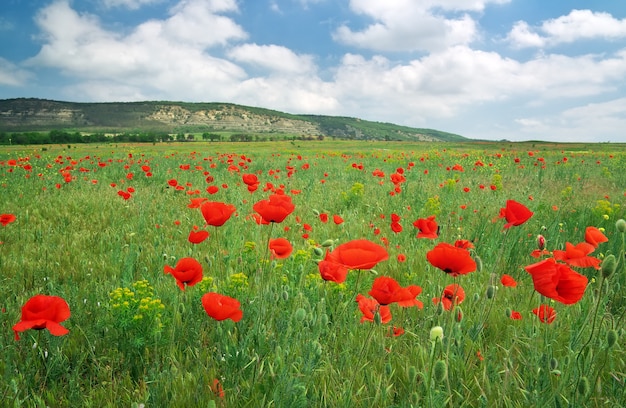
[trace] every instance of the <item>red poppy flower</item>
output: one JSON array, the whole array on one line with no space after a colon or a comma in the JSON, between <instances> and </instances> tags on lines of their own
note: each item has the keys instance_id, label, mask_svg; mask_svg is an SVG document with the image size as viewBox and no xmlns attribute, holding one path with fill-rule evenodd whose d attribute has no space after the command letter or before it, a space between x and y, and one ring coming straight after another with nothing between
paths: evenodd
<instances>
[{"instance_id":1,"label":"red poppy flower","mask_svg":"<svg viewBox=\"0 0 626 408\"><path fill-rule=\"evenodd\" d=\"M216 377L211 385L211 389L215 396L216 396L222 399L225 398L225 393L223 388L220 382Z\"/></svg>"},{"instance_id":2,"label":"red poppy flower","mask_svg":"<svg viewBox=\"0 0 626 408\"><path fill-rule=\"evenodd\" d=\"M391 230L395 233L400 233L403 229L402 225L398 222L392 222L391 225Z\"/></svg>"},{"instance_id":3,"label":"red poppy flower","mask_svg":"<svg viewBox=\"0 0 626 408\"><path fill-rule=\"evenodd\" d=\"M335 214L334 216L333 214L333 221L336 225L340 225L341 224L344 222L343 218L340 216Z\"/></svg>"},{"instance_id":4,"label":"red poppy flower","mask_svg":"<svg viewBox=\"0 0 626 408\"><path fill-rule=\"evenodd\" d=\"M537 316L538 316L539 320L544 323L550 324L554 321L556 317L556 313L554 309L551 307L547 305L540 305L540 307L533 309L533 313Z\"/></svg>"},{"instance_id":5,"label":"red poppy flower","mask_svg":"<svg viewBox=\"0 0 626 408\"><path fill-rule=\"evenodd\" d=\"M1 214L0 217L0 224L3 224L1 225L6 226L16 220L16 216L12 214Z\"/></svg>"},{"instance_id":6,"label":"red poppy flower","mask_svg":"<svg viewBox=\"0 0 626 408\"><path fill-rule=\"evenodd\" d=\"M164 274L171 274L176 280L177 285L183 290L185 290L185 284L188 286L192 286L201 281L203 277L202 265L194 258L181 258L176 265L174 269L168 265L164 266Z\"/></svg>"},{"instance_id":7,"label":"red poppy flower","mask_svg":"<svg viewBox=\"0 0 626 408\"><path fill-rule=\"evenodd\" d=\"M445 287L442 293L441 297L433 298L433 303L436 305L441 302L445 310L451 310L453 303L457 305L463 302L465 298L465 291L460 285L456 284L452 284Z\"/></svg>"},{"instance_id":8,"label":"red poppy flower","mask_svg":"<svg viewBox=\"0 0 626 408\"><path fill-rule=\"evenodd\" d=\"M468 240L461 239L456 241L455 242L454 246L460 248L467 249L474 248L474 246L472 242Z\"/></svg>"},{"instance_id":9,"label":"red poppy flower","mask_svg":"<svg viewBox=\"0 0 626 408\"><path fill-rule=\"evenodd\" d=\"M503 274L501 278L501 282L503 286L508 287L516 287L517 285L517 283L513 277L507 274Z\"/></svg>"},{"instance_id":10,"label":"red poppy flower","mask_svg":"<svg viewBox=\"0 0 626 408\"><path fill-rule=\"evenodd\" d=\"M272 254L272 258L283 259L289 257L293 250L291 243L287 239L283 238L277 238L275 239L271 239L269 243L269 248Z\"/></svg>"},{"instance_id":11,"label":"red poppy flower","mask_svg":"<svg viewBox=\"0 0 626 408\"><path fill-rule=\"evenodd\" d=\"M455 277L458 275L466 274L475 271L477 266L467 249L456 247L447 243L439 243L436 247L427 253L427 260L434 266Z\"/></svg>"},{"instance_id":12,"label":"red poppy flower","mask_svg":"<svg viewBox=\"0 0 626 408\"><path fill-rule=\"evenodd\" d=\"M350 269L370 269L380 262L388 259L388 254L386 249L382 246L365 239L360 239L347 242L336 247L331 253L327 255L328 260L342 265Z\"/></svg>"},{"instance_id":13,"label":"red poppy flower","mask_svg":"<svg viewBox=\"0 0 626 408\"><path fill-rule=\"evenodd\" d=\"M207 201L202 204L200 208L207 225L210 225L218 227L223 225L231 216L236 210L235 206L231 204L227 204L220 202Z\"/></svg>"},{"instance_id":14,"label":"red poppy flower","mask_svg":"<svg viewBox=\"0 0 626 408\"><path fill-rule=\"evenodd\" d=\"M247 185L249 186L252 185L257 185L259 184L258 177L255 175L257 174L243 174L242 177L243 182Z\"/></svg>"},{"instance_id":15,"label":"red poppy flower","mask_svg":"<svg viewBox=\"0 0 626 408\"><path fill-rule=\"evenodd\" d=\"M358 294L356 298L357 303L359 308L363 315L360 321L362 323L366 321L373 322L375 313L379 314L383 324L387 323L391 321L392 317L389 306L381 305L374 299L368 298L361 294Z\"/></svg>"},{"instance_id":16,"label":"red poppy flower","mask_svg":"<svg viewBox=\"0 0 626 408\"><path fill-rule=\"evenodd\" d=\"M205 198L199 197L201 198L193 198L191 199L189 205L188 203L188 208L192 208L192 209L200 207L202 203L208 200L209 199Z\"/></svg>"},{"instance_id":17,"label":"red poppy flower","mask_svg":"<svg viewBox=\"0 0 626 408\"><path fill-rule=\"evenodd\" d=\"M59 324L70 317L70 309L68 304L63 298L55 296L39 295L35 295L28 300L22 308L20 321L13 326L13 330L15 334L15 340L20 340L19 333L31 329L39 330L46 329L53 335L60 336L67 334L69 330Z\"/></svg>"},{"instance_id":18,"label":"red poppy flower","mask_svg":"<svg viewBox=\"0 0 626 408\"><path fill-rule=\"evenodd\" d=\"M591 226L586 228L585 233L585 241L590 244L597 248L600 243L607 242L608 238L596 227Z\"/></svg>"},{"instance_id":19,"label":"red poppy flower","mask_svg":"<svg viewBox=\"0 0 626 408\"><path fill-rule=\"evenodd\" d=\"M518 226L524 223L530 219L534 213L522 204L513 200L507 200L505 208L501 208L500 213L500 218L505 218L507 222L504 226L504 228L508 228L512 226Z\"/></svg>"},{"instance_id":20,"label":"red poppy flower","mask_svg":"<svg viewBox=\"0 0 626 408\"><path fill-rule=\"evenodd\" d=\"M543 256L544 255L548 255L548 256L552 254L550 251L543 249L545 250L533 250L530 255L535 258L539 258Z\"/></svg>"},{"instance_id":21,"label":"red poppy flower","mask_svg":"<svg viewBox=\"0 0 626 408\"><path fill-rule=\"evenodd\" d=\"M388 329L391 329L387 331L387 336L389 337L394 336L392 337L397 337L402 335L405 334L405 330L401 327L392 326L394 327Z\"/></svg>"},{"instance_id":22,"label":"red poppy flower","mask_svg":"<svg viewBox=\"0 0 626 408\"><path fill-rule=\"evenodd\" d=\"M243 316L243 312L240 308L240 302L233 298L213 292L210 292L203 295L201 299L202 304L207 314L214 319L218 321L222 321L230 318L232 321L237 322L241 320Z\"/></svg>"},{"instance_id":23,"label":"red poppy flower","mask_svg":"<svg viewBox=\"0 0 626 408\"><path fill-rule=\"evenodd\" d=\"M526 271L531 274L535 290L545 296L565 304L572 304L578 302L582 297L586 288L588 281L586 277L574 271L564 264L559 263L553 258L549 258L539 262L525 267Z\"/></svg>"},{"instance_id":24,"label":"red poppy flower","mask_svg":"<svg viewBox=\"0 0 626 408\"><path fill-rule=\"evenodd\" d=\"M193 230L189 232L188 241L194 244L198 244L202 242L208 238L209 236L209 232L205 230L201 230L197 231Z\"/></svg>"},{"instance_id":25,"label":"red poppy flower","mask_svg":"<svg viewBox=\"0 0 626 408\"><path fill-rule=\"evenodd\" d=\"M511 319L516 320L522 320L522 316L520 312L512 310L510 316Z\"/></svg>"},{"instance_id":26,"label":"red poppy flower","mask_svg":"<svg viewBox=\"0 0 626 408\"><path fill-rule=\"evenodd\" d=\"M415 285L405 288L400 285L395 279L385 276L380 276L375 279L373 283L372 288L368 293L371 296L381 305L388 305L392 303L397 303L402 306L417 306L421 308L423 307L422 302L416 300L415 297L421 293L421 288Z\"/></svg>"},{"instance_id":27,"label":"red poppy flower","mask_svg":"<svg viewBox=\"0 0 626 408\"><path fill-rule=\"evenodd\" d=\"M318 263L318 267L321 277L326 281L332 281L338 283L343 283L346 279L349 271L347 267L338 263L329 260L329 252L327 251L325 259Z\"/></svg>"},{"instance_id":28,"label":"red poppy flower","mask_svg":"<svg viewBox=\"0 0 626 408\"><path fill-rule=\"evenodd\" d=\"M572 266L580 267L584 268L588 267L592 267L596 269L600 269L601 261L595 257L587 256L595 250L594 246L585 242L580 243L574 246L574 245L566 241L566 250L554 250L553 255L556 260L562 261Z\"/></svg>"},{"instance_id":29,"label":"red poppy flower","mask_svg":"<svg viewBox=\"0 0 626 408\"><path fill-rule=\"evenodd\" d=\"M425 219L419 219L414 222L413 225L420 230L417 236L419 238L436 239L439 235L439 228L437 223L435 220L435 214Z\"/></svg>"},{"instance_id":30,"label":"red poppy flower","mask_svg":"<svg viewBox=\"0 0 626 408\"><path fill-rule=\"evenodd\" d=\"M283 194L271 194L267 200L261 200L253 205L254 210L263 217L263 219L269 222L280 223L290 214L294 211L295 207L291 200L290 196Z\"/></svg>"},{"instance_id":31,"label":"red poppy flower","mask_svg":"<svg viewBox=\"0 0 626 408\"><path fill-rule=\"evenodd\" d=\"M320 221L324 223L327 223L328 221L328 214L326 213L320 213L319 216Z\"/></svg>"}]
</instances>

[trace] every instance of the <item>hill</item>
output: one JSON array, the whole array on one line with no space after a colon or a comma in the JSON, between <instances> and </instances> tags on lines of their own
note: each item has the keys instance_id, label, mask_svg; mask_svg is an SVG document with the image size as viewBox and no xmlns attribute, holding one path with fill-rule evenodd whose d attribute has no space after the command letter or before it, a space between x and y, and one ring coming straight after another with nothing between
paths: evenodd
<instances>
[{"instance_id":1,"label":"hill","mask_svg":"<svg viewBox=\"0 0 626 408\"><path fill-rule=\"evenodd\" d=\"M22 132L60 130L69 130L79 132L157 132L180 133L205 132L234 132L245 134L281 133L307 137L329 136L343 139L366 140L458 141L467 141L463 136L431 129L416 128L363 120L357 118L313 115L297 115L262 108L226 103L197 103L162 101L94 103L78 103L29 98L0 99L0 132Z\"/></svg>"}]
</instances>

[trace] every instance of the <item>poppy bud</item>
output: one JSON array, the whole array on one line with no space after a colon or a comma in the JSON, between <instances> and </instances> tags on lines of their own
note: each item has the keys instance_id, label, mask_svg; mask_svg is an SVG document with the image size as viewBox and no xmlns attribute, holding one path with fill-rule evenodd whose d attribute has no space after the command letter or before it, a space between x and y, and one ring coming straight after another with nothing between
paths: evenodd
<instances>
[{"instance_id":1,"label":"poppy bud","mask_svg":"<svg viewBox=\"0 0 626 408\"><path fill-rule=\"evenodd\" d=\"M374 314L374 318L373 320L376 325L378 325L382 324L382 318L378 310L376 310Z\"/></svg>"},{"instance_id":2,"label":"poppy bud","mask_svg":"<svg viewBox=\"0 0 626 408\"><path fill-rule=\"evenodd\" d=\"M330 247L334 245L334 240L332 239L327 239L320 245L323 247Z\"/></svg>"},{"instance_id":3,"label":"poppy bud","mask_svg":"<svg viewBox=\"0 0 626 408\"><path fill-rule=\"evenodd\" d=\"M551 370L556 370L558 367L558 360L556 358L552 358L550 361L550 366Z\"/></svg>"},{"instance_id":4,"label":"poppy bud","mask_svg":"<svg viewBox=\"0 0 626 408\"><path fill-rule=\"evenodd\" d=\"M312 345L315 356L319 358L322 354L322 348L321 344L317 341L313 341Z\"/></svg>"},{"instance_id":5,"label":"poppy bud","mask_svg":"<svg viewBox=\"0 0 626 408\"><path fill-rule=\"evenodd\" d=\"M495 295L495 288L493 285L489 285L487 289L486 295L488 299L492 299Z\"/></svg>"},{"instance_id":6,"label":"poppy bud","mask_svg":"<svg viewBox=\"0 0 626 408\"><path fill-rule=\"evenodd\" d=\"M390 362L387 362L385 365L385 373L387 377L391 376L393 372L393 368Z\"/></svg>"},{"instance_id":7,"label":"poppy bud","mask_svg":"<svg viewBox=\"0 0 626 408\"><path fill-rule=\"evenodd\" d=\"M506 317L510 318L512 313L512 310L509 308L508 307L505 311L505 313Z\"/></svg>"},{"instance_id":8,"label":"poppy bud","mask_svg":"<svg viewBox=\"0 0 626 408\"><path fill-rule=\"evenodd\" d=\"M410 366L408 370L409 382L414 384L417 378L417 370L415 366Z\"/></svg>"},{"instance_id":9,"label":"poppy bud","mask_svg":"<svg viewBox=\"0 0 626 408\"><path fill-rule=\"evenodd\" d=\"M313 251L316 256L322 256L324 253L322 249L318 247L314 247Z\"/></svg>"},{"instance_id":10,"label":"poppy bud","mask_svg":"<svg viewBox=\"0 0 626 408\"><path fill-rule=\"evenodd\" d=\"M285 301L287 301L289 297L289 295L287 291L285 289L282 293L282 299Z\"/></svg>"},{"instance_id":11,"label":"poppy bud","mask_svg":"<svg viewBox=\"0 0 626 408\"><path fill-rule=\"evenodd\" d=\"M430 341L433 342L442 341L444 335L443 332L443 328L440 326L434 326L430 331Z\"/></svg>"},{"instance_id":12,"label":"poppy bud","mask_svg":"<svg viewBox=\"0 0 626 408\"><path fill-rule=\"evenodd\" d=\"M538 235L537 238L537 246L540 251L543 251L545 248L545 239L542 235Z\"/></svg>"},{"instance_id":13,"label":"poppy bud","mask_svg":"<svg viewBox=\"0 0 626 408\"><path fill-rule=\"evenodd\" d=\"M462 310L458 305L455 310L455 319L457 323L461 323L462 319L463 319L463 312Z\"/></svg>"},{"instance_id":14,"label":"poppy bud","mask_svg":"<svg viewBox=\"0 0 626 408\"><path fill-rule=\"evenodd\" d=\"M298 322L303 322L306 317L306 311L302 308L298 308L294 313L294 320L296 320Z\"/></svg>"},{"instance_id":15,"label":"poppy bud","mask_svg":"<svg viewBox=\"0 0 626 408\"><path fill-rule=\"evenodd\" d=\"M626 231L626 220L622 219L620 219L616 221L616 227L617 231L621 233L625 233Z\"/></svg>"},{"instance_id":16,"label":"poppy bud","mask_svg":"<svg viewBox=\"0 0 626 408\"><path fill-rule=\"evenodd\" d=\"M477 272L481 272L483 268L483 266L482 259L478 256L477 255L473 257L474 261L476 265L476 270Z\"/></svg>"},{"instance_id":17,"label":"poppy bud","mask_svg":"<svg viewBox=\"0 0 626 408\"><path fill-rule=\"evenodd\" d=\"M614 346L618 339L618 335L616 331L612 329L608 331L606 339L607 341L607 348L610 348Z\"/></svg>"},{"instance_id":18,"label":"poppy bud","mask_svg":"<svg viewBox=\"0 0 626 408\"><path fill-rule=\"evenodd\" d=\"M614 255L610 253L603 261L601 265L601 269L603 277L606 278L610 277L615 271L617 266L616 259Z\"/></svg>"},{"instance_id":19,"label":"poppy bud","mask_svg":"<svg viewBox=\"0 0 626 408\"><path fill-rule=\"evenodd\" d=\"M329 323L329 319L328 315L324 313L324 314L321 315L320 320L320 324L323 326L327 326Z\"/></svg>"},{"instance_id":20,"label":"poppy bud","mask_svg":"<svg viewBox=\"0 0 626 408\"><path fill-rule=\"evenodd\" d=\"M447 366L444 360L438 360L434 365L433 369L433 373L434 379L438 382L442 382L447 376Z\"/></svg>"},{"instance_id":21,"label":"poppy bud","mask_svg":"<svg viewBox=\"0 0 626 408\"><path fill-rule=\"evenodd\" d=\"M590 391L590 386L589 381L586 377L582 377L579 382L578 385L577 390L579 394L583 396L583 397L588 395Z\"/></svg>"}]
</instances>

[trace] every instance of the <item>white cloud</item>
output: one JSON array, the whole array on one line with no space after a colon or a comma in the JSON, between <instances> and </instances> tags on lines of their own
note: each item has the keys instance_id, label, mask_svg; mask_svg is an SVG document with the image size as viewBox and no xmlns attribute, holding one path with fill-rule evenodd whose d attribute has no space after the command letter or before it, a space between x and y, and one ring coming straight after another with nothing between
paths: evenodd
<instances>
[{"instance_id":1,"label":"white cloud","mask_svg":"<svg viewBox=\"0 0 626 408\"><path fill-rule=\"evenodd\" d=\"M511 30L508 34L506 40L515 48L535 47L540 48L544 46L546 42L545 39L535 32L533 32L527 23L523 21L516 22Z\"/></svg>"},{"instance_id":2,"label":"white cloud","mask_svg":"<svg viewBox=\"0 0 626 408\"><path fill-rule=\"evenodd\" d=\"M108 81L113 84L122 83L123 94L140 94L159 99L177 94L179 99L207 99L201 95L210 88L214 97L225 99L231 95L230 88L246 77L245 72L238 66L226 60L209 55L205 48L245 38L245 32L231 20L215 13L225 11L236 11L234 1L223 0L210 2L194 1L183 2L173 9L171 17L165 20L151 20L140 25L127 36L103 29L96 17L86 14L79 14L70 7L67 1L56 2L42 10L37 16L36 21L43 33L44 44L39 53L28 61L29 66L43 66L57 68L68 75L85 79L86 83ZM105 88L85 86L85 94L96 100L105 100L107 94L99 94ZM127 87L134 87L137 91L129 91Z\"/></svg>"},{"instance_id":3,"label":"white cloud","mask_svg":"<svg viewBox=\"0 0 626 408\"><path fill-rule=\"evenodd\" d=\"M358 47L380 51L404 51L439 50L451 46L471 43L477 36L476 22L468 15L464 15L459 18L449 19L434 13L422 3L409 0L401 0L394 2L383 2L375 0L351 0L350 6L355 13L365 15L376 21L362 30L354 31L346 25L340 26L333 35L334 39L341 43Z\"/></svg>"},{"instance_id":4,"label":"white cloud","mask_svg":"<svg viewBox=\"0 0 626 408\"><path fill-rule=\"evenodd\" d=\"M520 125L521 138L575 142L592 141L601 142L626 142L626 135L620 130L626 128L626 97L602 102L590 103L565 110L555 115L518 119L514 121Z\"/></svg>"},{"instance_id":5,"label":"white cloud","mask_svg":"<svg viewBox=\"0 0 626 408\"><path fill-rule=\"evenodd\" d=\"M5 85L11 86L15 87L24 86L29 79L33 76L27 71L20 68L13 63L1 57L0 58L0 86Z\"/></svg>"},{"instance_id":6,"label":"white cloud","mask_svg":"<svg viewBox=\"0 0 626 408\"><path fill-rule=\"evenodd\" d=\"M573 10L567 15L545 21L538 27L531 28L526 22L517 22L506 38L514 48L553 46L565 43L571 43L586 39L596 39L613 40L626 37L626 19L617 19L607 13L588 10Z\"/></svg>"},{"instance_id":7,"label":"white cloud","mask_svg":"<svg viewBox=\"0 0 626 408\"><path fill-rule=\"evenodd\" d=\"M135 10L140 8L145 5L156 4L161 3L165 0L101 0L105 7L113 8L114 7L123 7L131 10Z\"/></svg>"},{"instance_id":8,"label":"white cloud","mask_svg":"<svg viewBox=\"0 0 626 408\"><path fill-rule=\"evenodd\" d=\"M286 47L275 45L244 44L236 47L228 51L228 56L233 60L265 68L273 72L297 74L303 74L315 72L315 64L311 55L298 55Z\"/></svg>"}]
</instances>

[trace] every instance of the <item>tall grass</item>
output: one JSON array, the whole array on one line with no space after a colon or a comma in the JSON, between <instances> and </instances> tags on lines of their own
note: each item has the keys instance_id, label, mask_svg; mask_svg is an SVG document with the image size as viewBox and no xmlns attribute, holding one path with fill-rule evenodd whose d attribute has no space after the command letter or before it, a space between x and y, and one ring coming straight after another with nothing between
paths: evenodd
<instances>
[{"instance_id":1,"label":"tall grass","mask_svg":"<svg viewBox=\"0 0 626 408\"><path fill-rule=\"evenodd\" d=\"M565 146L518 144L434 144L333 142L232 144L199 142L190 144L57 147L46 150L6 148L0 155L0 213L16 214L17 221L0 228L0 344L2 349L0 395L3 406L350 406L456 406L620 406L626 399L624 316L626 309L623 235L614 225L626 212L626 153L613 145ZM602 228L609 239L592 255L601 259L613 253L618 259L616 273L605 279L599 270L575 268L590 279L582 300L568 306L540 297L524 267L538 261L530 256L540 233L551 251L583 240L586 226ZM359 237L386 245L390 258L370 271L351 271L343 284L322 281L316 265L327 249ZM418 284L424 309L390 306L393 318L389 324L361 323L355 295L368 293L376 275L392 276L403 285ZM70 305L72 315L64 324L71 333L58 338L45 331L26 331L17 342L11 328L20 318L20 308L33 294L61 295ZM483 270L454 278L429 265L425 254L439 242L453 243L458 239L472 240ZM187 207L195 196L234 204L238 213L221 227L209 228L210 238L196 246L186 239L193 226L204 227L201 211ZM297 208L282 224L257 225L251 218L253 204L271 194L267 182L291 195ZM209 290L239 299L245 317L239 322L211 320L199 300ZM202 262L205 279L182 292L162 269L187 256ZM523 203L535 213L527 223L505 230L498 214L509 198ZM450 283L460 283L468 295L452 314L431 302ZM438 240L417 239L413 221L433 214L442 229ZM270 260L266 246L268 238L285 237L295 246L290 258ZM542 303L557 309L554 323L542 323L531 311ZM255 172L262 184L250 194L240 175ZM406 180L396 192L389 176L401 167ZM395 234L390 228L390 214L398 214L404 230ZM500 285L501 274L509 274L519 282L516 288ZM441 326L444 338L431 340L431 328ZM127 201L117 193L130 187L135 190ZM184 189L178 191L167 183L174 178ZM210 184L219 188L213 196L204 191ZM331 221L323 224L318 214L329 213ZM522 320L510 319L511 311L520 311ZM335 213L345 219L343 224L332 223ZM393 337L393 327L405 329L402 335ZM376 168L385 173L382 179L371 174ZM150 166L150 177L140 166Z\"/></svg>"}]
</instances>

